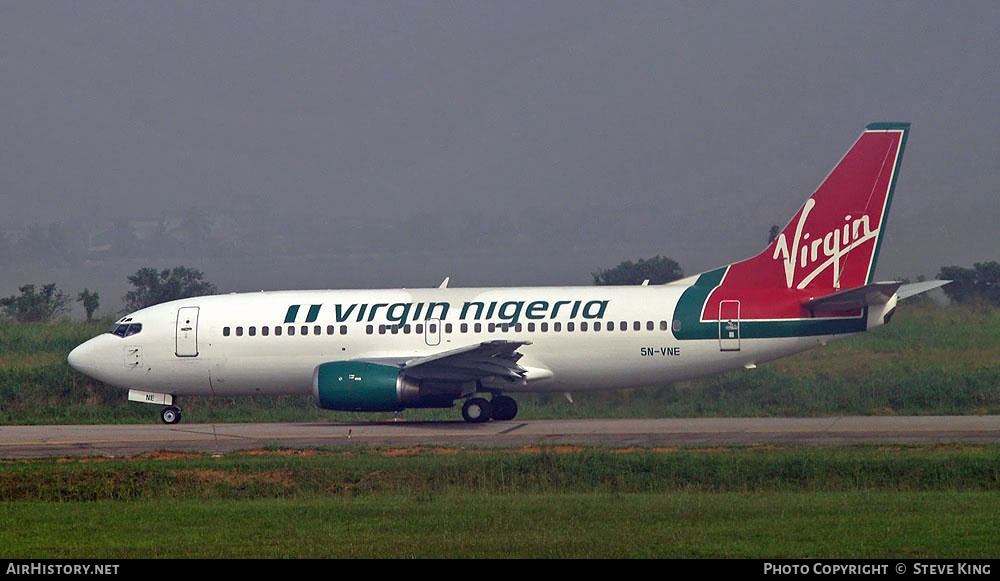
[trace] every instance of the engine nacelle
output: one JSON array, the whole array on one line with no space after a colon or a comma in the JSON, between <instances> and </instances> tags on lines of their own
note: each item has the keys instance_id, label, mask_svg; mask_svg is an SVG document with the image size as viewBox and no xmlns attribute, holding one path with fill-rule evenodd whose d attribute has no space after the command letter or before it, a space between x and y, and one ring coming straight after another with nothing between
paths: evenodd
<instances>
[{"instance_id":1,"label":"engine nacelle","mask_svg":"<svg viewBox=\"0 0 1000 581\"><path fill-rule=\"evenodd\" d=\"M462 396L461 385L422 386L420 381L406 376L395 366L364 362L329 362L317 366L313 375L313 398L316 405L323 409L350 411L399 411L406 408L423 407L450 407L454 405L454 400Z\"/></svg>"}]
</instances>

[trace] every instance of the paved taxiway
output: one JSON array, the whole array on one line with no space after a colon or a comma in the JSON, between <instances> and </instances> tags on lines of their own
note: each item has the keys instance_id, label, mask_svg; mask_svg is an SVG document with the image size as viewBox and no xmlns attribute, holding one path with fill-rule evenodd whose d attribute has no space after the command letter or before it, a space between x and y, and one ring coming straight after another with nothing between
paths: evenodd
<instances>
[{"instance_id":1,"label":"paved taxiway","mask_svg":"<svg viewBox=\"0 0 1000 581\"><path fill-rule=\"evenodd\" d=\"M695 446L772 444L805 445L977 443L1000 442L1000 416L921 416L907 417L744 418L569 420L533 420L471 424L463 422L428 422L228 424L45 426L0 426L0 458L82 455L125 456L160 450L217 453L264 447L296 448L358 446L404 447L424 445L502 447L541 444L579 444L621 446Z\"/></svg>"}]
</instances>

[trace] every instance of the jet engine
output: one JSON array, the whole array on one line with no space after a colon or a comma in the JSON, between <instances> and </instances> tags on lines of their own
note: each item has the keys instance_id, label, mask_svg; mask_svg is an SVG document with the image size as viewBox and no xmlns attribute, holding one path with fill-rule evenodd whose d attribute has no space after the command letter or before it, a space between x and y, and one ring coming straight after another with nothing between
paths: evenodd
<instances>
[{"instance_id":1,"label":"jet engine","mask_svg":"<svg viewBox=\"0 0 1000 581\"><path fill-rule=\"evenodd\" d=\"M462 396L462 384L444 384L426 385L420 380L404 375L399 367L366 362L346 362L326 362L316 367L313 376L313 398L316 405L323 409L347 411L399 411L406 408L425 407L453 407L455 399Z\"/></svg>"}]
</instances>

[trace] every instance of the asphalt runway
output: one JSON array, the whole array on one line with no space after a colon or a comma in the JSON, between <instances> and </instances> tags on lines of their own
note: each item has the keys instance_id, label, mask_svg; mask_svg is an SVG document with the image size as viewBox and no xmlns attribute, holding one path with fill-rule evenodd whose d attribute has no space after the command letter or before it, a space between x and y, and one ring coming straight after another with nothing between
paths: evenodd
<instances>
[{"instance_id":1,"label":"asphalt runway","mask_svg":"<svg viewBox=\"0 0 1000 581\"><path fill-rule=\"evenodd\" d=\"M157 451L219 453L260 448L373 447L449 446L454 447L513 447L529 445L578 444L582 445L695 447L729 445L793 445L824 446L874 444L994 443L1000 441L1000 416L938 416L880 417L638 419L586 420L531 420L472 424L461 422L296 423L242 424L176 424L28 426L0 426L0 458L83 456L122 457Z\"/></svg>"}]
</instances>

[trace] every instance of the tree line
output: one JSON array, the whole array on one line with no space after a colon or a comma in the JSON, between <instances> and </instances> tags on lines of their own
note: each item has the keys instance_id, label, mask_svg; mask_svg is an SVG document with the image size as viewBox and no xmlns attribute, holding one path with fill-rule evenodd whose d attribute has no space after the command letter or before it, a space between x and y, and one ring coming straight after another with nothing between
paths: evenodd
<instances>
[{"instance_id":1,"label":"tree line","mask_svg":"<svg viewBox=\"0 0 1000 581\"><path fill-rule=\"evenodd\" d=\"M202 271L182 266L160 270L149 267L141 268L127 279L132 288L122 298L124 305L123 312L132 312L155 304L185 298L215 294L217 288L205 279ZM956 303L987 303L1000 307L1000 265L997 261L977 262L970 268L955 266L941 267L937 279L952 280L943 290L950 300ZM21 323L50 322L69 313L74 299L51 283L38 288L32 283L19 288L20 294L0 299L0 311L5 318ZM675 261L662 255L636 261L625 261L614 267L592 273L594 285L618 285L663 284L684 278L683 268ZM74 297L83 306L88 321L92 320L100 305L100 295L86 288Z\"/></svg>"},{"instance_id":2,"label":"tree line","mask_svg":"<svg viewBox=\"0 0 1000 581\"><path fill-rule=\"evenodd\" d=\"M150 267L141 268L127 279L133 288L122 297L124 304L123 312L132 312L155 304L183 298L213 294L217 292L215 286L204 279L202 271L181 266L170 269L157 270ZM72 300L70 296L58 289L53 282L38 289L32 283L19 288L19 294L0 299L0 309L5 318L21 323L49 322L67 314L71 310ZM100 305L100 295L86 288L77 295L75 300L83 305L88 322L92 320Z\"/></svg>"}]
</instances>

